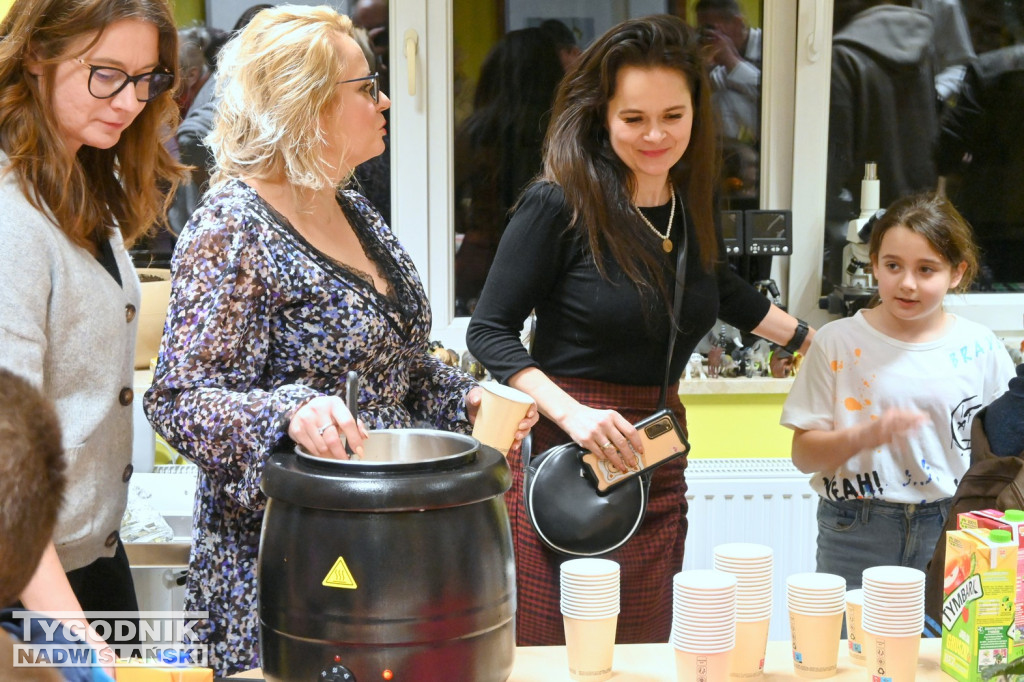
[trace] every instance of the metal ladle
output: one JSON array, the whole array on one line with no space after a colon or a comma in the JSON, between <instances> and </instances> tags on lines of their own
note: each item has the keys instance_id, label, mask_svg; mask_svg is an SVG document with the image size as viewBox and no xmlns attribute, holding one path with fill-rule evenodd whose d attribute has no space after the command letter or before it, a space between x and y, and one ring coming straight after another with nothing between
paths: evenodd
<instances>
[{"instance_id":1,"label":"metal ladle","mask_svg":"<svg viewBox=\"0 0 1024 682\"><path fill-rule=\"evenodd\" d=\"M358 406L359 384L359 374L354 370L350 370L347 374L345 391L346 401L346 405L354 421L358 424ZM351 460L358 460L359 456L349 445L346 439L345 446L345 450Z\"/></svg>"}]
</instances>

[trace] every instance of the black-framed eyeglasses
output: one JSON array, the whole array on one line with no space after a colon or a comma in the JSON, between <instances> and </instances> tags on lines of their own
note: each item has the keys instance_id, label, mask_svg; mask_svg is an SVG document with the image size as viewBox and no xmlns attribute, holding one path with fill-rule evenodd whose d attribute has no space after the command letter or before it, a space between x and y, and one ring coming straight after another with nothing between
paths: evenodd
<instances>
[{"instance_id":1,"label":"black-framed eyeglasses","mask_svg":"<svg viewBox=\"0 0 1024 682\"><path fill-rule=\"evenodd\" d=\"M90 70L88 89L91 95L98 99L106 99L114 97L124 89L130 81L134 86L136 99L141 102L148 102L170 89L174 83L174 74L164 71L154 71L133 76L116 67L100 66L92 65L77 57L76 61Z\"/></svg>"},{"instance_id":2,"label":"black-framed eyeglasses","mask_svg":"<svg viewBox=\"0 0 1024 682\"><path fill-rule=\"evenodd\" d=\"M379 103L379 95L380 91L379 82L379 72L375 72L367 76L340 81L336 84L342 84L363 81L372 81L368 92L374 103Z\"/></svg>"}]
</instances>

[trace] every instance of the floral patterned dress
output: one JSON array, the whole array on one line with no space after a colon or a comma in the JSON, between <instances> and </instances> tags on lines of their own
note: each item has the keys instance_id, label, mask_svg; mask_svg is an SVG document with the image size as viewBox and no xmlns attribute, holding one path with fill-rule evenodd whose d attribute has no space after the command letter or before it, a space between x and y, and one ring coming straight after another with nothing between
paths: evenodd
<instances>
[{"instance_id":1,"label":"floral patterned dress","mask_svg":"<svg viewBox=\"0 0 1024 682\"><path fill-rule=\"evenodd\" d=\"M287 434L289 416L304 402L319 395L344 395L345 374L352 369L360 374L359 411L368 429L417 426L468 433L464 399L474 380L430 356L426 349L431 322L429 305L412 261L370 203L354 192L339 192L338 199L368 256L376 263L390 286L386 296L380 294L366 276L339 264L315 249L247 184L232 179L213 192L196 211L178 241L173 264L171 301L154 382L145 397L145 412L158 433L199 467L185 609L209 612L209 619L196 629L201 644L209 645L210 664L221 677L258 666L257 555L265 498L259 487L265 461L274 450L292 446Z\"/></svg>"}]
</instances>

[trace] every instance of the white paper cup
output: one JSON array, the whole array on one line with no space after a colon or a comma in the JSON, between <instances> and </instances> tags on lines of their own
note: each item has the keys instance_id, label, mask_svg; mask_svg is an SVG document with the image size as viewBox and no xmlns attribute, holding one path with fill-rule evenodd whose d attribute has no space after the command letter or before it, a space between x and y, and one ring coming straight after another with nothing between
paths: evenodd
<instances>
[{"instance_id":1,"label":"white paper cup","mask_svg":"<svg viewBox=\"0 0 1024 682\"><path fill-rule=\"evenodd\" d=\"M729 674L730 678L739 679L757 677L763 673L766 648L768 637L770 620L768 616L762 619L750 622L736 621L736 645L734 649L730 665Z\"/></svg>"},{"instance_id":2,"label":"white paper cup","mask_svg":"<svg viewBox=\"0 0 1024 682\"><path fill-rule=\"evenodd\" d=\"M840 638L843 619L843 612L827 615L813 615L796 612L791 609L789 613L792 638L794 672L801 678L818 679L830 677L836 675Z\"/></svg>"},{"instance_id":3,"label":"white paper cup","mask_svg":"<svg viewBox=\"0 0 1024 682\"><path fill-rule=\"evenodd\" d=\"M518 425L525 417L534 401L530 396L513 388L494 382L481 382L480 386L483 390L481 401L474 422L472 433L474 438L506 455L514 442Z\"/></svg>"},{"instance_id":4,"label":"white paper cup","mask_svg":"<svg viewBox=\"0 0 1024 682\"><path fill-rule=\"evenodd\" d=\"M690 653L676 648L676 666L678 682L728 682L729 678L728 674L732 651L728 651L717 653Z\"/></svg>"},{"instance_id":5,"label":"white paper cup","mask_svg":"<svg viewBox=\"0 0 1024 682\"><path fill-rule=\"evenodd\" d=\"M861 665L866 665L866 653L864 647L865 636L861 628L861 618L863 603L863 589L855 589L847 592L846 613L846 623L849 657L854 664Z\"/></svg>"},{"instance_id":6,"label":"white paper cup","mask_svg":"<svg viewBox=\"0 0 1024 682\"><path fill-rule=\"evenodd\" d=\"M915 635L897 636L882 635L865 632L866 666L870 675L877 679L885 679L894 682L915 682L921 638L919 633Z\"/></svg>"},{"instance_id":7,"label":"white paper cup","mask_svg":"<svg viewBox=\"0 0 1024 682\"><path fill-rule=\"evenodd\" d=\"M617 615L599 619L580 619L567 616L563 616L569 672L571 678L577 682L602 682L612 677L614 647Z\"/></svg>"}]
</instances>

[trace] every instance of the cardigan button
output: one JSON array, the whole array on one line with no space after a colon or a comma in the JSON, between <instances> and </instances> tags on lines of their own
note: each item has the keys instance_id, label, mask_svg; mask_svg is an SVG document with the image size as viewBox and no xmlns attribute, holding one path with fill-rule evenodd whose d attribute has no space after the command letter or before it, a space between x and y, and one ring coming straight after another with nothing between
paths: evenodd
<instances>
[{"instance_id":1,"label":"cardigan button","mask_svg":"<svg viewBox=\"0 0 1024 682\"><path fill-rule=\"evenodd\" d=\"M132 388L128 387L123 387L119 393L119 401L122 406L128 406L132 404L134 395Z\"/></svg>"},{"instance_id":2,"label":"cardigan button","mask_svg":"<svg viewBox=\"0 0 1024 682\"><path fill-rule=\"evenodd\" d=\"M109 548L114 546L118 540L118 531L114 530L106 539L104 545Z\"/></svg>"},{"instance_id":3,"label":"cardigan button","mask_svg":"<svg viewBox=\"0 0 1024 682\"><path fill-rule=\"evenodd\" d=\"M135 319L137 312L136 307L132 304L127 304L125 307L126 322L131 323Z\"/></svg>"},{"instance_id":4,"label":"cardigan button","mask_svg":"<svg viewBox=\"0 0 1024 682\"><path fill-rule=\"evenodd\" d=\"M133 473L133 464L128 464L125 468L123 472L122 477L123 482L127 483L131 477Z\"/></svg>"}]
</instances>

